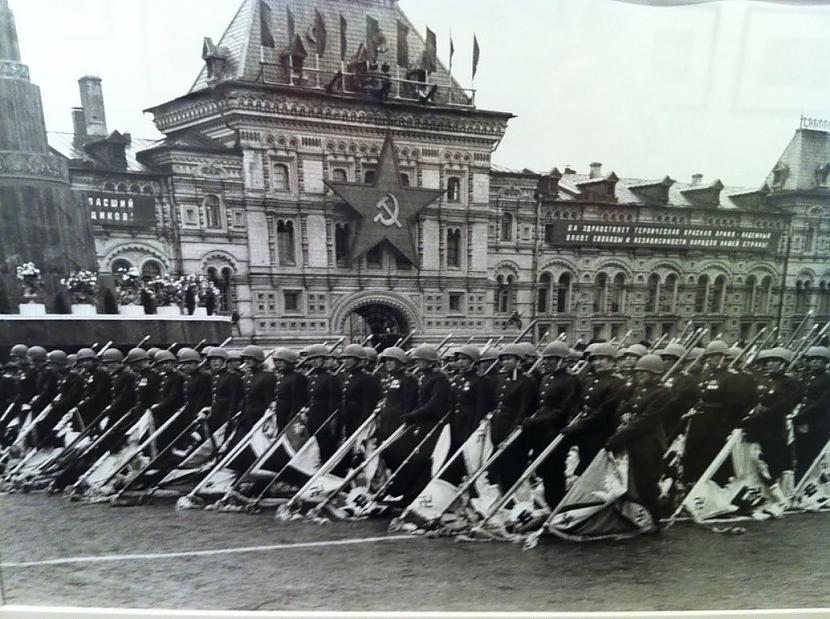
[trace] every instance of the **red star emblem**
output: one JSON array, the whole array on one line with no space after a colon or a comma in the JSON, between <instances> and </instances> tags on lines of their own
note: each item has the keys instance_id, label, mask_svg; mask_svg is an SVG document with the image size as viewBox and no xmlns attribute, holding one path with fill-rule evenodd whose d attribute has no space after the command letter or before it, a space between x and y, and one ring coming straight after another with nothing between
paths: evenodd
<instances>
[{"instance_id":1,"label":"red star emblem","mask_svg":"<svg viewBox=\"0 0 830 619\"><path fill-rule=\"evenodd\" d=\"M356 260L385 239L418 268L417 252L414 230L419 212L440 197L444 192L439 190L405 187L401 185L399 166L391 136L387 135L382 148L373 184L325 182L333 191L360 215L350 253L351 260Z\"/></svg>"}]
</instances>

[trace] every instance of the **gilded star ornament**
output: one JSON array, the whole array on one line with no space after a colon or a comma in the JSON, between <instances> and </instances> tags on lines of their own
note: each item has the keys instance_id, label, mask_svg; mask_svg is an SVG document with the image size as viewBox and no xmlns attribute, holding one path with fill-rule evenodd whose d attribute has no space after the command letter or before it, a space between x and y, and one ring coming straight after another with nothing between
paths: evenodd
<instances>
[{"instance_id":1,"label":"gilded star ornament","mask_svg":"<svg viewBox=\"0 0 830 619\"><path fill-rule=\"evenodd\" d=\"M419 267L415 237L418 213L445 193L441 190L406 187L401 184L398 161L391 136L387 135L382 148L373 184L325 182L331 189L360 215L350 250L350 260L354 261L385 240L392 245L415 266Z\"/></svg>"}]
</instances>

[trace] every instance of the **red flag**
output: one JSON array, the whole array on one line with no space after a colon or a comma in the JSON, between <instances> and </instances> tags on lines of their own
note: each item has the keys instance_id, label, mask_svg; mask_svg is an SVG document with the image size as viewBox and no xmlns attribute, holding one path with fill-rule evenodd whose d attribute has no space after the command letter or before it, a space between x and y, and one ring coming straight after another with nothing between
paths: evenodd
<instances>
[{"instance_id":1,"label":"red flag","mask_svg":"<svg viewBox=\"0 0 830 619\"><path fill-rule=\"evenodd\" d=\"M345 18L340 13L340 50L341 60L345 61L347 53L347 23Z\"/></svg>"},{"instance_id":2,"label":"red flag","mask_svg":"<svg viewBox=\"0 0 830 619\"><path fill-rule=\"evenodd\" d=\"M454 51L454 46L451 34L450 35L450 41L449 39L450 45L449 61L450 73L451 71L452 64L455 49Z\"/></svg>"},{"instance_id":3,"label":"red flag","mask_svg":"<svg viewBox=\"0 0 830 619\"><path fill-rule=\"evenodd\" d=\"M476 74L480 56L480 50L478 42L476 37L474 33L473 51L472 78L474 79Z\"/></svg>"},{"instance_id":4,"label":"red flag","mask_svg":"<svg viewBox=\"0 0 830 619\"><path fill-rule=\"evenodd\" d=\"M325 53L327 41L327 32L324 20L322 15L318 9L315 9L315 19L307 35L310 42L314 44L316 53L319 56L323 56Z\"/></svg>"},{"instance_id":5,"label":"red flag","mask_svg":"<svg viewBox=\"0 0 830 619\"><path fill-rule=\"evenodd\" d=\"M295 36L295 23L294 16L290 8L291 7L286 6L287 25L288 41L288 45L291 46Z\"/></svg>"},{"instance_id":6,"label":"red flag","mask_svg":"<svg viewBox=\"0 0 830 619\"><path fill-rule=\"evenodd\" d=\"M428 28L426 30L426 48L423 57L423 68L430 73L436 71L437 65L437 42L435 33Z\"/></svg>"},{"instance_id":7,"label":"red flag","mask_svg":"<svg viewBox=\"0 0 830 619\"><path fill-rule=\"evenodd\" d=\"M398 19L397 26L397 62L398 66L408 69L409 67L409 54L408 41L409 27Z\"/></svg>"}]
</instances>

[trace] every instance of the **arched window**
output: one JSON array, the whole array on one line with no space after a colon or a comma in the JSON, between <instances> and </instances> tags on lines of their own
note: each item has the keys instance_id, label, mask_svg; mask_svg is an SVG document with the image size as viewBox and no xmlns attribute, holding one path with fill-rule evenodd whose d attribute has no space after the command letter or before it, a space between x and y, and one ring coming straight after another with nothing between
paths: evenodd
<instances>
[{"instance_id":1,"label":"arched window","mask_svg":"<svg viewBox=\"0 0 830 619\"><path fill-rule=\"evenodd\" d=\"M647 284L646 313L658 313L659 310L658 306L660 290L660 277L656 274L651 274L648 279Z\"/></svg>"},{"instance_id":2,"label":"arched window","mask_svg":"<svg viewBox=\"0 0 830 619\"><path fill-rule=\"evenodd\" d=\"M154 191L153 187L149 185L145 185L142 189L142 193L146 195L153 195Z\"/></svg>"},{"instance_id":3,"label":"arched window","mask_svg":"<svg viewBox=\"0 0 830 619\"><path fill-rule=\"evenodd\" d=\"M447 202L459 202L461 198L461 190L460 179L457 177L449 177L447 181Z\"/></svg>"},{"instance_id":4,"label":"arched window","mask_svg":"<svg viewBox=\"0 0 830 619\"><path fill-rule=\"evenodd\" d=\"M745 285L744 301L743 314L751 314L755 306L757 290L757 278L753 275L751 275L746 278Z\"/></svg>"},{"instance_id":5,"label":"arched window","mask_svg":"<svg viewBox=\"0 0 830 619\"><path fill-rule=\"evenodd\" d=\"M342 168L334 168L332 171L332 180L335 182L347 182L348 177L347 176L347 171Z\"/></svg>"},{"instance_id":6,"label":"arched window","mask_svg":"<svg viewBox=\"0 0 830 619\"><path fill-rule=\"evenodd\" d=\"M772 284L772 279L770 276L766 276L762 279L760 287L756 293L754 308L753 313L757 315L764 315L770 312L770 300Z\"/></svg>"},{"instance_id":7,"label":"arched window","mask_svg":"<svg viewBox=\"0 0 830 619\"><path fill-rule=\"evenodd\" d=\"M460 268L461 264L461 229L447 229L447 266L450 268Z\"/></svg>"},{"instance_id":8,"label":"arched window","mask_svg":"<svg viewBox=\"0 0 830 619\"><path fill-rule=\"evenodd\" d=\"M708 312L712 314L720 314L724 313L724 309L726 292L726 277L721 274L716 277L712 286L709 297Z\"/></svg>"},{"instance_id":9,"label":"arched window","mask_svg":"<svg viewBox=\"0 0 830 619\"><path fill-rule=\"evenodd\" d=\"M290 192L290 175L288 166L282 163L278 163L273 166L272 182L274 190L280 192Z\"/></svg>"},{"instance_id":10,"label":"arched window","mask_svg":"<svg viewBox=\"0 0 830 619\"><path fill-rule=\"evenodd\" d=\"M141 187L137 184L132 184L130 187L130 193L136 194L140 194L141 192Z\"/></svg>"},{"instance_id":11,"label":"arched window","mask_svg":"<svg viewBox=\"0 0 830 619\"><path fill-rule=\"evenodd\" d=\"M795 314L802 314L806 313L809 305L809 294L810 282L805 280L804 283L800 280L796 282L795 307Z\"/></svg>"},{"instance_id":12,"label":"arched window","mask_svg":"<svg viewBox=\"0 0 830 619\"><path fill-rule=\"evenodd\" d=\"M611 288L611 313L624 313L625 309L625 277L622 273L618 273L613 280Z\"/></svg>"},{"instance_id":13,"label":"arched window","mask_svg":"<svg viewBox=\"0 0 830 619\"><path fill-rule=\"evenodd\" d=\"M125 194L128 190L128 187L126 183L119 183L116 189L120 192L125 192Z\"/></svg>"},{"instance_id":14,"label":"arched window","mask_svg":"<svg viewBox=\"0 0 830 619\"><path fill-rule=\"evenodd\" d=\"M830 314L830 287L827 282L821 280L819 287L819 296L818 313L824 315Z\"/></svg>"},{"instance_id":15,"label":"arched window","mask_svg":"<svg viewBox=\"0 0 830 619\"><path fill-rule=\"evenodd\" d=\"M350 227L348 223L337 223L335 226L335 253L337 266L343 267L347 265L348 259L350 236Z\"/></svg>"},{"instance_id":16,"label":"arched window","mask_svg":"<svg viewBox=\"0 0 830 619\"><path fill-rule=\"evenodd\" d=\"M505 279L501 274L496 278L497 286L495 296L496 313L506 314L512 312L513 276L509 274Z\"/></svg>"},{"instance_id":17,"label":"arched window","mask_svg":"<svg viewBox=\"0 0 830 619\"><path fill-rule=\"evenodd\" d=\"M222 229L221 214L221 203L219 198L214 195L208 195L204 200L203 204L205 215L206 227L214 229Z\"/></svg>"},{"instance_id":18,"label":"arched window","mask_svg":"<svg viewBox=\"0 0 830 619\"><path fill-rule=\"evenodd\" d=\"M219 291L220 293L219 303L216 309L222 312L229 312L233 304L233 299L232 272L231 267L222 267L220 274L215 267L209 267L206 272L208 278Z\"/></svg>"},{"instance_id":19,"label":"arched window","mask_svg":"<svg viewBox=\"0 0 830 619\"><path fill-rule=\"evenodd\" d=\"M281 265L288 265L292 266L296 264L295 249L295 233L293 220L279 220L277 223L277 240L279 260Z\"/></svg>"},{"instance_id":20,"label":"arched window","mask_svg":"<svg viewBox=\"0 0 830 619\"><path fill-rule=\"evenodd\" d=\"M803 250L805 253L809 253L813 251L813 247L815 235L815 230L813 227L809 227L805 230L804 239L804 243Z\"/></svg>"},{"instance_id":21,"label":"arched window","mask_svg":"<svg viewBox=\"0 0 830 619\"><path fill-rule=\"evenodd\" d=\"M607 310L608 275L604 273L599 273L596 278L594 287L593 312L597 314L605 314Z\"/></svg>"},{"instance_id":22,"label":"arched window","mask_svg":"<svg viewBox=\"0 0 830 619\"><path fill-rule=\"evenodd\" d=\"M147 280L155 278L161 276L162 272L162 268L160 263L154 260L147 260L142 266L141 273L143 279Z\"/></svg>"},{"instance_id":23,"label":"arched window","mask_svg":"<svg viewBox=\"0 0 830 619\"><path fill-rule=\"evenodd\" d=\"M115 187L114 183L110 182L106 182L103 187L105 191L115 191L116 187Z\"/></svg>"},{"instance_id":24,"label":"arched window","mask_svg":"<svg viewBox=\"0 0 830 619\"><path fill-rule=\"evenodd\" d=\"M563 273L560 277L557 284L556 312L562 314L570 312L570 302L572 279L571 275L568 273Z\"/></svg>"},{"instance_id":25,"label":"arched window","mask_svg":"<svg viewBox=\"0 0 830 619\"><path fill-rule=\"evenodd\" d=\"M708 276L704 274L699 277L697 281L697 288L695 292L694 309L695 313L704 313L707 308L707 301L709 293L709 280Z\"/></svg>"},{"instance_id":26,"label":"arched window","mask_svg":"<svg viewBox=\"0 0 830 619\"><path fill-rule=\"evenodd\" d=\"M375 182L376 174L374 169L369 169L364 171L364 184L372 184Z\"/></svg>"},{"instance_id":27,"label":"arched window","mask_svg":"<svg viewBox=\"0 0 830 619\"><path fill-rule=\"evenodd\" d=\"M550 298L552 283L552 279L549 273L542 273L539 279L537 291L537 312L541 314L548 314L550 307Z\"/></svg>"},{"instance_id":28,"label":"arched window","mask_svg":"<svg viewBox=\"0 0 830 619\"><path fill-rule=\"evenodd\" d=\"M129 271L134 266L127 259L120 258L113 261L111 267L111 271L113 274L117 274L122 271Z\"/></svg>"},{"instance_id":29,"label":"arched window","mask_svg":"<svg viewBox=\"0 0 830 619\"><path fill-rule=\"evenodd\" d=\"M660 288L659 292L658 313L667 314L675 314L678 282L679 280L677 274L671 273L666 278Z\"/></svg>"},{"instance_id":30,"label":"arched window","mask_svg":"<svg viewBox=\"0 0 830 619\"><path fill-rule=\"evenodd\" d=\"M400 173L400 183L402 187L409 187L410 185L410 179L409 174L405 173Z\"/></svg>"},{"instance_id":31,"label":"arched window","mask_svg":"<svg viewBox=\"0 0 830 619\"><path fill-rule=\"evenodd\" d=\"M513 218L511 214L507 213L503 213L501 219L500 236L500 240L505 241L512 241L513 222Z\"/></svg>"}]
</instances>

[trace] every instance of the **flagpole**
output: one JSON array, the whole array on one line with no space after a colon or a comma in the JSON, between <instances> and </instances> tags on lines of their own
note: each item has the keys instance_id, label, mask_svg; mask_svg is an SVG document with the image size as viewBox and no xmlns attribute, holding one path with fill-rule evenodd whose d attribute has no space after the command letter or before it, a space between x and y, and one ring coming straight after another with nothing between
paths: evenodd
<instances>
[{"instance_id":1,"label":"flagpole","mask_svg":"<svg viewBox=\"0 0 830 619\"><path fill-rule=\"evenodd\" d=\"M316 88L319 89L321 88L320 79L320 67L319 63L320 57L319 53L315 53L315 64L316 84Z\"/></svg>"}]
</instances>

